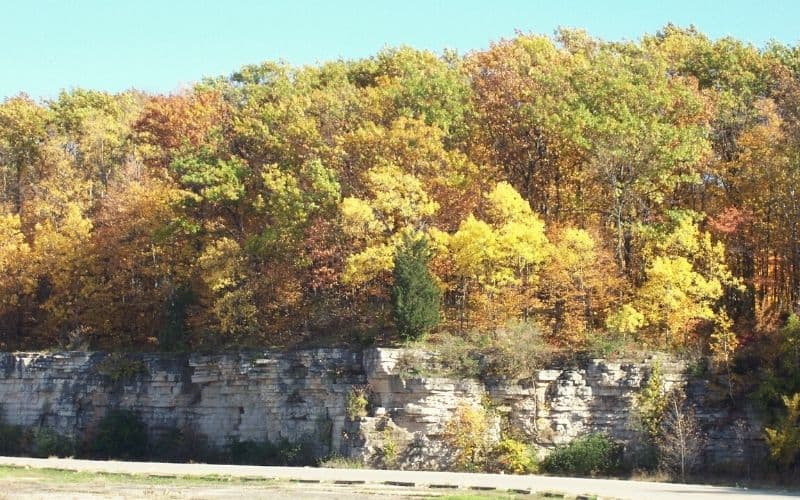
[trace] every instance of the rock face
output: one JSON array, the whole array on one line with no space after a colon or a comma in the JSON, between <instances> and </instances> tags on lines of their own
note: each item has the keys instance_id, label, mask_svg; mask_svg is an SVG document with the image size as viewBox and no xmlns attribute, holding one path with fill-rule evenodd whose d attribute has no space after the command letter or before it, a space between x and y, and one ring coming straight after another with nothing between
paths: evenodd
<instances>
[{"instance_id":1,"label":"rock face","mask_svg":"<svg viewBox=\"0 0 800 500\"><path fill-rule=\"evenodd\" d=\"M377 348L360 351L337 349L207 355L148 354L132 355L72 352L0 354L0 410L6 423L35 427L50 427L61 434L86 438L109 409L120 408L136 411L154 437L176 428L187 428L207 439L209 445L222 448L234 441L303 441L312 445L314 454L320 457L333 453L365 460L370 465L430 469L447 468L451 456L441 439L443 428L460 405L489 405L494 409L493 434L499 438L501 428L510 428L544 450L591 431L601 431L625 443L635 438L631 417L632 402L652 370L653 360L621 363L592 360L579 367L540 370L532 379L490 382L421 375L432 361L430 353ZM745 404L732 405L721 390L701 381L688 380L682 363L660 362L665 386L683 385L708 438L705 456L707 465L737 466L763 453L758 417ZM348 397L354 387L369 387L368 416L347 417Z\"/></svg>"}]
</instances>

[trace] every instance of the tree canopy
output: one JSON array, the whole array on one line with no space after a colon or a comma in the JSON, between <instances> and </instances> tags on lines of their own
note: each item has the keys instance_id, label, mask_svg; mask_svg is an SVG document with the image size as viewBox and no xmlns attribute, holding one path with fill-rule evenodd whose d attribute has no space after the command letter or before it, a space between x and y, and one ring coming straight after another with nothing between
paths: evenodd
<instances>
[{"instance_id":1,"label":"tree canopy","mask_svg":"<svg viewBox=\"0 0 800 500\"><path fill-rule=\"evenodd\" d=\"M643 345L715 351L773 335L788 314L800 312L800 49L774 43L762 49L732 38L711 39L696 30L669 25L637 42L607 42L579 30L561 30L551 37L523 33L469 54L437 53L405 47L386 49L371 57L298 67L272 62L246 66L227 77L212 77L171 95L74 89L39 103L22 94L0 103L0 349L87 343L96 347L158 348L291 343L346 330L413 336L432 327L453 332L500 329L510 321L535 322L552 345L579 349L593 337L621 337ZM396 324L425 317L420 327Z\"/></svg>"}]
</instances>

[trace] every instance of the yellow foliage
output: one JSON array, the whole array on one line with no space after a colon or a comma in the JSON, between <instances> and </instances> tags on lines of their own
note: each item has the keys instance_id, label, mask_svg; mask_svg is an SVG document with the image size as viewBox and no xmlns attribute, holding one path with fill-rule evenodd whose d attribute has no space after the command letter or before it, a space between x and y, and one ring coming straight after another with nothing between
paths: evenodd
<instances>
[{"instance_id":1,"label":"yellow foliage","mask_svg":"<svg viewBox=\"0 0 800 500\"><path fill-rule=\"evenodd\" d=\"M396 246L401 239L402 234L416 229L424 219L433 215L438 209L438 204L429 198L419 179L412 175L404 173L397 166L388 165L374 168L367 172L366 179L372 197L368 200L351 197L345 198L340 205L343 232L354 238L359 238L366 247L362 250L351 255L346 259L345 270L342 277L344 283L354 285L362 284L375 278L383 272L391 271L393 267L393 258Z\"/></svg>"},{"instance_id":2,"label":"yellow foliage","mask_svg":"<svg viewBox=\"0 0 800 500\"><path fill-rule=\"evenodd\" d=\"M241 272L240 268L242 263L241 248L235 241L229 238L222 238L215 241L205 249L198 259L198 263L203 272L202 276L209 289L215 292L220 292L237 286L241 280Z\"/></svg>"},{"instance_id":3,"label":"yellow foliage","mask_svg":"<svg viewBox=\"0 0 800 500\"><path fill-rule=\"evenodd\" d=\"M619 310L614 313L609 315L606 320L606 326L612 331L624 334L634 334L641 328L646 325L646 321L644 315L629 304L624 304Z\"/></svg>"},{"instance_id":4,"label":"yellow foliage","mask_svg":"<svg viewBox=\"0 0 800 500\"><path fill-rule=\"evenodd\" d=\"M373 196L370 204L380 216L386 225L386 229L391 232L416 223L423 219L436 213L439 207L438 203L430 199L417 176L405 173L393 164L372 168L367 174L367 183Z\"/></svg>"},{"instance_id":5,"label":"yellow foliage","mask_svg":"<svg viewBox=\"0 0 800 500\"><path fill-rule=\"evenodd\" d=\"M487 411L482 407L463 404L456 409L451 420L445 425L443 436L445 442L455 450L455 466L461 470L480 470L483 466L490 448L488 439L489 421Z\"/></svg>"},{"instance_id":6,"label":"yellow foliage","mask_svg":"<svg viewBox=\"0 0 800 500\"><path fill-rule=\"evenodd\" d=\"M198 260L198 264L203 271L202 278L213 294L211 309L217 322L216 326L221 333L229 335L248 334L252 335L258 333L258 310L254 303L254 294L245 278L244 261L240 246L234 240L227 238L221 238L208 245Z\"/></svg>"},{"instance_id":7,"label":"yellow foliage","mask_svg":"<svg viewBox=\"0 0 800 500\"><path fill-rule=\"evenodd\" d=\"M711 320L715 318L714 304L723 294L722 284L715 278L707 278L693 270L691 263L685 257L662 257L658 256L646 270L647 280L639 292L638 304L648 324L658 326L660 331L667 332L672 340L678 342L686 340L685 335L690 330L694 320ZM678 339L677 334L683 334L684 338Z\"/></svg>"},{"instance_id":8,"label":"yellow foliage","mask_svg":"<svg viewBox=\"0 0 800 500\"><path fill-rule=\"evenodd\" d=\"M507 182L499 182L491 192L486 195L486 199L488 203L487 211L492 221L498 224L502 224L510 222L520 222L524 223L528 222L533 215L529 202L523 199L515 189Z\"/></svg>"},{"instance_id":9,"label":"yellow foliage","mask_svg":"<svg viewBox=\"0 0 800 500\"><path fill-rule=\"evenodd\" d=\"M366 282L374 278L383 272L392 271L395 251L395 243L390 243L371 246L360 252L352 255L348 257L345 270L342 277L343 283L357 285Z\"/></svg>"},{"instance_id":10,"label":"yellow foliage","mask_svg":"<svg viewBox=\"0 0 800 500\"><path fill-rule=\"evenodd\" d=\"M354 237L365 238L374 235L379 234L383 228L380 222L378 221L372 208L366 201L357 198L347 197L342 200L340 209L342 214L342 229L349 235Z\"/></svg>"},{"instance_id":11,"label":"yellow foliage","mask_svg":"<svg viewBox=\"0 0 800 500\"><path fill-rule=\"evenodd\" d=\"M513 273L508 269L500 269L497 263L500 259L497 253L497 236L490 225L470 215L466 220L462 222L457 232L452 235L449 239L450 252L455 266L459 275L474 279L484 285L500 285L514 281Z\"/></svg>"},{"instance_id":12,"label":"yellow foliage","mask_svg":"<svg viewBox=\"0 0 800 500\"><path fill-rule=\"evenodd\" d=\"M20 294L32 292L35 283L29 270L31 249L21 231L21 222L18 214L5 214L0 216L0 310L6 307L15 307L18 303Z\"/></svg>"}]
</instances>

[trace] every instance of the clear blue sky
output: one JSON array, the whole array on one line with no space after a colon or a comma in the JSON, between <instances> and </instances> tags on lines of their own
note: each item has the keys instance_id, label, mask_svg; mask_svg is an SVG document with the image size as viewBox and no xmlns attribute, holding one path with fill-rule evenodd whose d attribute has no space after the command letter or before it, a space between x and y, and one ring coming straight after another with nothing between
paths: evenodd
<instances>
[{"instance_id":1,"label":"clear blue sky","mask_svg":"<svg viewBox=\"0 0 800 500\"><path fill-rule=\"evenodd\" d=\"M385 46L407 45L439 51L450 47L462 53L486 47L490 41L513 35L516 30L550 34L559 26L580 27L604 39L638 39L643 33L652 33L670 21L683 26L693 24L714 38L732 35L760 46L772 39L795 45L800 37L800 1L689 0L593 1L563 0L392 0L297 0L289 1L249 0L208 1L202 0L0 0L0 99L23 91L36 98L54 97L60 89L79 86L116 92L133 87L148 91L168 92L206 76L228 74L245 64L281 58L295 64L306 64L333 59L369 56Z\"/></svg>"}]
</instances>

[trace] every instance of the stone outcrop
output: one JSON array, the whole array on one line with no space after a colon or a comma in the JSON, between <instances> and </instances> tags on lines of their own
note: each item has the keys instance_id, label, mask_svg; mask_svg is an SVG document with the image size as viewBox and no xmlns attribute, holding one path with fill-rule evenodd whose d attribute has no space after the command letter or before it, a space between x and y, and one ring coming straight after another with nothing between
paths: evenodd
<instances>
[{"instance_id":1,"label":"stone outcrop","mask_svg":"<svg viewBox=\"0 0 800 500\"><path fill-rule=\"evenodd\" d=\"M0 354L0 408L6 423L34 427L50 427L62 434L80 438L87 437L110 408L135 410L154 437L176 428L187 428L206 438L209 445L222 448L234 441L303 441L312 445L314 454L321 457L332 453L359 458L378 466L436 469L448 466L449 456L441 439L443 428L460 405L490 405L494 410L493 433L498 439L503 425L545 450L591 431L601 431L625 443L637 437L630 417L633 402L652 370L653 359L626 362L588 361L581 366L539 370L533 378L515 381L482 381L431 375L435 361L431 354L398 349L369 349L362 351L332 348L289 352L251 352L210 355L149 354L127 355L76 352ZM707 465L744 463L763 450L757 416L746 404L733 404L721 389L708 382L687 379L685 366L677 362L660 362L665 386L683 386L708 436ZM347 416L347 400L354 387L368 387L369 401L367 416Z\"/></svg>"}]
</instances>

